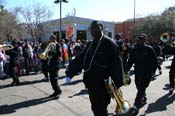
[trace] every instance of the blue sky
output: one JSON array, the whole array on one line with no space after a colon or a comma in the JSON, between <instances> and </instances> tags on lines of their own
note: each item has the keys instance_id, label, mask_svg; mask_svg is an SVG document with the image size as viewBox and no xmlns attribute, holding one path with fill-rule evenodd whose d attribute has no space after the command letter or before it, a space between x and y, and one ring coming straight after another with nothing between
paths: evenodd
<instances>
[{"instance_id":1,"label":"blue sky","mask_svg":"<svg viewBox=\"0 0 175 116\"><path fill-rule=\"evenodd\" d=\"M134 17L134 0L67 0L70 2L68 3L63 3L62 6L62 17L65 17L68 13L71 14L74 10L72 9L76 9L76 11L75 16L93 19L108 21L113 21L117 22L126 20ZM136 4L136 18L141 17L143 17L152 14L159 14L167 8L171 6L175 6L175 0L135 0ZM53 19L59 18L59 4L54 4L55 0L0 0L1 1L2 1L5 6L5 8L9 10L14 8L18 6L30 6L33 4L37 3L41 4L45 6L52 11L53 15Z\"/></svg>"}]
</instances>

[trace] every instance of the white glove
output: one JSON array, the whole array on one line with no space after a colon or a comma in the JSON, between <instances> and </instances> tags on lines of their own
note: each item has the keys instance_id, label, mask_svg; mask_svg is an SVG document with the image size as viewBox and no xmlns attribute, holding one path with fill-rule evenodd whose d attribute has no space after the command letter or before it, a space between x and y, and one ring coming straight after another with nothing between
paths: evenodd
<instances>
[{"instance_id":1,"label":"white glove","mask_svg":"<svg viewBox=\"0 0 175 116\"><path fill-rule=\"evenodd\" d=\"M70 77L66 77L66 84L70 84L71 82L71 78Z\"/></svg>"}]
</instances>

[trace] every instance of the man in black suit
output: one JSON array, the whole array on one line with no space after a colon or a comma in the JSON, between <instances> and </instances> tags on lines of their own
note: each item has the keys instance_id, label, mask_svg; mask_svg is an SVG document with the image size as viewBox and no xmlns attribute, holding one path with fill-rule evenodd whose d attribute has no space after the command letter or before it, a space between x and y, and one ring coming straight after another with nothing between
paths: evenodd
<instances>
[{"instance_id":1,"label":"man in black suit","mask_svg":"<svg viewBox=\"0 0 175 116\"><path fill-rule=\"evenodd\" d=\"M147 101L146 94L146 88L148 87L152 77L152 73L153 73L158 64L157 57L155 52L152 47L148 45L145 43L147 39L147 35L143 33L141 33L138 37L136 41L136 45L130 54L126 67L126 73L129 71L133 64L134 64L135 80L135 82L137 90L137 94L135 99L134 106L131 108L130 113L136 115L138 114L139 110L142 106L146 104L146 99Z\"/></svg>"},{"instance_id":2,"label":"man in black suit","mask_svg":"<svg viewBox=\"0 0 175 116\"><path fill-rule=\"evenodd\" d=\"M91 34L93 37L93 41L89 42L86 47L79 55L75 57L69 65L66 71L67 79L68 84L73 76L74 76L83 69L84 69L83 81L85 85L85 86L88 90L90 100L91 104L91 108L94 114L94 116L108 116L108 114L107 107L110 102L111 97L108 92L104 81L106 78L111 77L118 89L119 88L123 85L123 65L120 53L117 44L110 38L103 33L103 25L97 21L93 21L90 28L91 30Z\"/></svg>"}]
</instances>

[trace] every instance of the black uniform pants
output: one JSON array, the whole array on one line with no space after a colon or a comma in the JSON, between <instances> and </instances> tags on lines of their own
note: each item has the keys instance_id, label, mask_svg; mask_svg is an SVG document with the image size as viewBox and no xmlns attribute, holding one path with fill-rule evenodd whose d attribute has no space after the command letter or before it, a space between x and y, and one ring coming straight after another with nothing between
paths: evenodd
<instances>
[{"instance_id":1,"label":"black uniform pants","mask_svg":"<svg viewBox=\"0 0 175 116\"><path fill-rule=\"evenodd\" d=\"M107 107L110 102L110 98L111 98L107 91L105 85L104 87L100 87L88 88L89 96L91 104L91 108L94 114L94 116L108 116L108 114Z\"/></svg>"},{"instance_id":2,"label":"black uniform pants","mask_svg":"<svg viewBox=\"0 0 175 116\"><path fill-rule=\"evenodd\" d=\"M48 65L47 62L42 62L42 73L44 74L45 78L49 78L48 72L49 73L48 69Z\"/></svg>"},{"instance_id":3,"label":"black uniform pants","mask_svg":"<svg viewBox=\"0 0 175 116\"><path fill-rule=\"evenodd\" d=\"M152 76L151 77L151 72L150 75L145 75L147 76L141 75L138 76L140 77L136 76L135 82L137 90L136 98L135 99L134 106L139 107L137 106L141 106L140 105L144 98L145 100L146 96L146 88L148 87Z\"/></svg>"},{"instance_id":4,"label":"black uniform pants","mask_svg":"<svg viewBox=\"0 0 175 116\"><path fill-rule=\"evenodd\" d=\"M18 73L18 69L17 65L13 64L10 64L10 71L9 69L10 73L10 77L12 77L13 81L13 83L19 83Z\"/></svg>"},{"instance_id":5,"label":"black uniform pants","mask_svg":"<svg viewBox=\"0 0 175 116\"><path fill-rule=\"evenodd\" d=\"M58 74L58 70L54 69L49 71L51 85L54 91L54 93L59 93L61 90L58 84L58 79L57 81Z\"/></svg>"},{"instance_id":6,"label":"black uniform pants","mask_svg":"<svg viewBox=\"0 0 175 116\"><path fill-rule=\"evenodd\" d=\"M142 88L137 88L137 94L135 99L134 106L139 107L142 101L146 96L146 87L140 87Z\"/></svg>"},{"instance_id":7,"label":"black uniform pants","mask_svg":"<svg viewBox=\"0 0 175 116\"><path fill-rule=\"evenodd\" d=\"M170 70L169 76L170 88L175 88L175 70L171 71Z\"/></svg>"}]
</instances>

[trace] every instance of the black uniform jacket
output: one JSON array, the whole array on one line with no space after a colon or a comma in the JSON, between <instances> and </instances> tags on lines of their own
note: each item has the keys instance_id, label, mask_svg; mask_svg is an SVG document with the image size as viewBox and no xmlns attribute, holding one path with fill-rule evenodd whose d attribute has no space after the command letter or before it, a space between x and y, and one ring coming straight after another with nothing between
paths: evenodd
<instances>
[{"instance_id":1,"label":"black uniform jacket","mask_svg":"<svg viewBox=\"0 0 175 116\"><path fill-rule=\"evenodd\" d=\"M171 63L170 69L170 73L173 75L174 74L175 76L175 48L173 47L171 48L170 49L170 54L173 55L173 59Z\"/></svg>"},{"instance_id":2,"label":"black uniform jacket","mask_svg":"<svg viewBox=\"0 0 175 116\"><path fill-rule=\"evenodd\" d=\"M141 47L136 46L132 51L130 54L126 68L127 71L131 68L134 63L135 79L136 77L136 81L137 80L144 83L149 83L151 79L152 75L152 74L154 70L157 66L158 64L157 57L155 52L151 46L145 44L144 46L139 46Z\"/></svg>"},{"instance_id":3,"label":"black uniform jacket","mask_svg":"<svg viewBox=\"0 0 175 116\"><path fill-rule=\"evenodd\" d=\"M111 77L118 88L123 85L123 67L121 58L118 47L112 39L107 37L108 36L102 36L104 37L100 40L95 39L91 42L88 43L86 47L69 65L67 70L66 71L67 76L72 77L74 76L83 69L84 69L84 76L83 81L85 85L87 88L100 86L104 86L104 79L106 79L111 76ZM98 45L98 49L97 47Z\"/></svg>"},{"instance_id":4,"label":"black uniform jacket","mask_svg":"<svg viewBox=\"0 0 175 116\"><path fill-rule=\"evenodd\" d=\"M6 54L10 56L10 62L11 66L17 66L18 64L18 59L19 49L16 45L13 49L9 50L6 51Z\"/></svg>"},{"instance_id":5,"label":"black uniform jacket","mask_svg":"<svg viewBox=\"0 0 175 116\"><path fill-rule=\"evenodd\" d=\"M51 51L48 52L48 54L50 58L48 62L50 63L48 63L49 69L50 73L51 72L59 69L60 67L60 59L62 52L61 51L61 47L59 43L56 43L56 47L55 50Z\"/></svg>"}]
</instances>

